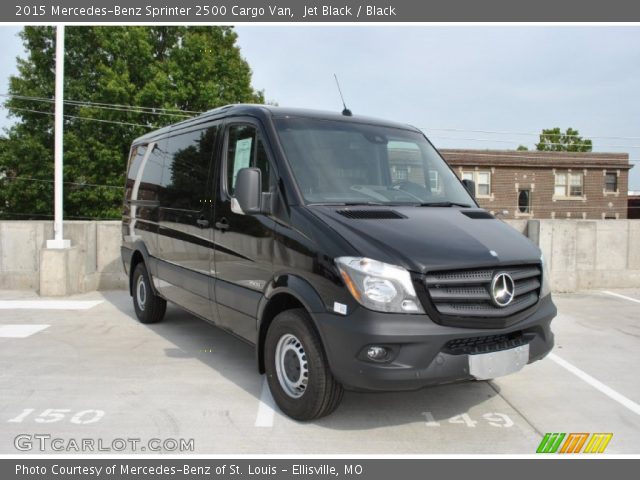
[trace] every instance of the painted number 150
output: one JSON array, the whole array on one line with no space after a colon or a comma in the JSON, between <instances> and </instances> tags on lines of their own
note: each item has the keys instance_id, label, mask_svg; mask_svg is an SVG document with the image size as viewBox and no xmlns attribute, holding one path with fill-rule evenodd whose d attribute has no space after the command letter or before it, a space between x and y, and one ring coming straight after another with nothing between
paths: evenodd
<instances>
[{"instance_id":1,"label":"painted number 150","mask_svg":"<svg viewBox=\"0 0 640 480\"><path fill-rule=\"evenodd\" d=\"M87 410L79 411L71 416L69 421L74 424L91 424L99 421L105 416L105 411L91 409ZM39 414L32 418L37 423L55 423L63 420L70 414L71 410L69 409L46 409ZM8 420L11 423L21 423L34 414L35 409L24 409L20 414L15 417Z\"/></svg>"}]
</instances>

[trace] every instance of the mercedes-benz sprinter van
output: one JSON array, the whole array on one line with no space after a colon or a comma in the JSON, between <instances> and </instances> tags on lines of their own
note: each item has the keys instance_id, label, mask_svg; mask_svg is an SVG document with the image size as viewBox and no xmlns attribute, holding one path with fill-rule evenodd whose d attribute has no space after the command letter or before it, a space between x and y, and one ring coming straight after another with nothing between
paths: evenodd
<instances>
[{"instance_id":1,"label":"mercedes-benz sprinter van","mask_svg":"<svg viewBox=\"0 0 640 480\"><path fill-rule=\"evenodd\" d=\"M344 389L376 391L409 390L446 382L488 379L515 372L548 354L554 344L550 323L556 314L540 249L523 235L477 206L472 182L461 182L422 132L410 126L357 116L256 105L225 106L134 140L127 168L122 254L137 318L145 324L162 320L167 300L255 345L257 370L266 374L272 395L281 410L294 419L308 420L327 415L338 406Z\"/></svg>"}]
</instances>

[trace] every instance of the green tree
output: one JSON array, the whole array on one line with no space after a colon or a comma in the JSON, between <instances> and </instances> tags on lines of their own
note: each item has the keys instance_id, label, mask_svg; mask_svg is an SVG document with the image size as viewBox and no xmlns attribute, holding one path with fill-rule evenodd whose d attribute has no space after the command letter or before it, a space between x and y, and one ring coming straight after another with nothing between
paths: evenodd
<instances>
[{"instance_id":1,"label":"green tree","mask_svg":"<svg viewBox=\"0 0 640 480\"><path fill-rule=\"evenodd\" d=\"M544 129L540 135L539 141L536 145L537 151L551 151L574 152L592 152L592 141L588 139L584 139L579 135L579 131L575 130L570 127L563 133L559 127L549 129Z\"/></svg>"},{"instance_id":2,"label":"green tree","mask_svg":"<svg viewBox=\"0 0 640 480\"><path fill-rule=\"evenodd\" d=\"M251 69L236 46L237 35L232 27L202 26L191 27L143 26L127 27L96 26L92 27L67 27L65 42L65 121L64 148L65 214L68 218L83 217L117 218L121 210L125 168L130 144L134 138L154 128L177 122L195 114L177 111L201 112L229 103L264 103L264 94L251 88ZM6 218L35 218L52 215L53 206L53 106L55 71L55 27L27 27L20 33L27 55L18 59L18 75L10 77L9 98L4 104L18 121L4 132L5 138L0 144L0 214ZM112 105L146 107L142 109L118 107Z\"/></svg>"},{"instance_id":3,"label":"green tree","mask_svg":"<svg viewBox=\"0 0 640 480\"><path fill-rule=\"evenodd\" d=\"M519 151L527 151L529 150L528 147L527 147L523 145L519 145L516 150Z\"/></svg>"}]
</instances>

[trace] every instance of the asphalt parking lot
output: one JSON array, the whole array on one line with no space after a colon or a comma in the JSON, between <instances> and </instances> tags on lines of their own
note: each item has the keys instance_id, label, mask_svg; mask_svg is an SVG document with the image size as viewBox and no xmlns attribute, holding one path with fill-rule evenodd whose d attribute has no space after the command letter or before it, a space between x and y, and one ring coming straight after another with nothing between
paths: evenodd
<instances>
[{"instance_id":1,"label":"asphalt parking lot","mask_svg":"<svg viewBox=\"0 0 640 480\"><path fill-rule=\"evenodd\" d=\"M27 292L0 292L0 454L75 452L86 439L95 441L93 448L113 448L112 452L141 453L176 452L178 439L192 440L190 454L320 454L533 453L546 432L613 432L613 437L605 453L640 453L640 290L617 290L613 292L598 291L554 296L560 312L553 325L557 343L552 355L514 375L487 382L472 382L441 386L408 393L346 393L342 406L331 416L306 425L288 419L278 412L255 365L253 348L171 305L163 323L148 326L137 323L129 295L123 291L94 293L50 301ZM22 442L16 449L16 437L21 435Z\"/></svg>"}]
</instances>

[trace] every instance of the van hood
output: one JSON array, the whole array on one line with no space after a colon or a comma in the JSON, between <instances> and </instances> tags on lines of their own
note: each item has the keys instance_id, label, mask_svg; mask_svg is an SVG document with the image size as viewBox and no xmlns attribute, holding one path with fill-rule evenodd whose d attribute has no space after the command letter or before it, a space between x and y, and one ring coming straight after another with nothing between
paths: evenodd
<instances>
[{"instance_id":1,"label":"van hood","mask_svg":"<svg viewBox=\"0 0 640 480\"><path fill-rule=\"evenodd\" d=\"M480 209L461 209L457 207L424 207L406 206L378 207L308 206L311 212L331 227L357 250L361 256L370 258L401 266L414 272L423 273L429 270L467 268L539 262L541 253L538 247L518 231Z\"/></svg>"}]
</instances>

